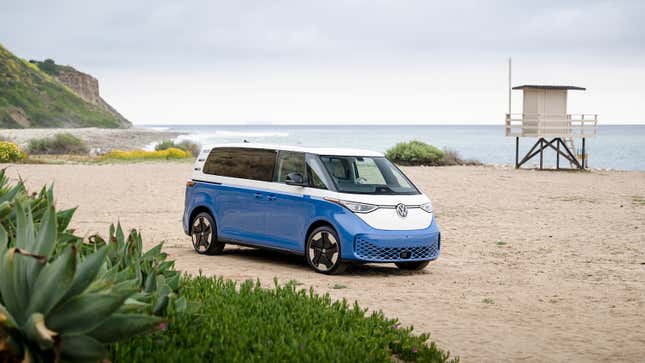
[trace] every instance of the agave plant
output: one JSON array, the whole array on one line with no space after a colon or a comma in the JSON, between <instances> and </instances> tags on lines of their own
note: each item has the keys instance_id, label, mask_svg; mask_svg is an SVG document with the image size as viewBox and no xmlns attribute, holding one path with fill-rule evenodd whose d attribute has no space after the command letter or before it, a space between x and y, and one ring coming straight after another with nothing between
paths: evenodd
<instances>
[{"instance_id":1,"label":"agave plant","mask_svg":"<svg viewBox=\"0 0 645 363\"><path fill-rule=\"evenodd\" d=\"M19 180L14 186L10 184L4 169L0 169L0 226L4 227L10 237L14 237L16 232L16 203L21 202L24 208L30 210L33 219L35 223L40 223L49 205L53 205L54 201L53 186L44 187L37 193L29 194L24 185L23 181ZM56 212L58 235L58 240L57 249L63 249L67 244L80 242L81 238L74 235L74 231L68 228L76 208L72 208ZM10 242L14 240L14 238L10 238Z\"/></svg>"},{"instance_id":2,"label":"agave plant","mask_svg":"<svg viewBox=\"0 0 645 363\"><path fill-rule=\"evenodd\" d=\"M108 265L109 246L104 246L85 256L79 255L75 245L67 245L58 254L54 253L59 242L59 230L56 211L51 204L47 205L39 223L35 223L31 210L18 201L15 207L15 235L10 234L0 225L0 360L32 361L36 362L65 360L70 361L99 361L107 356L105 345L145 332L153 330L162 322L161 318L140 312L142 303L132 299L139 291L140 280L122 278L125 274Z\"/></svg>"},{"instance_id":3,"label":"agave plant","mask_svg":"<svg viewBox=\"0 0 645 363\"><path fill-rule=\"evenodd\" d=\"M158 315L163 315L168 305L174 303L179 285L180 274L174 268L174 261L167 261L167 254L162 252L162 243L144 253L140 234L136 230L132 230L126 239L120 224L116 227L110 226L109 237L107 241L97 235L90 236L89 243L84 243L82 238L74 234L74 230L68 228L76 208L72 208L56 212L57 240L50 257L58 256L69 246L75 246L80 259L95 252L102 247L107 247L106 262L99 274L102 279L110 279L119 284L133 287L138 285L138 292L129 301L136 301L140 311L153 312ZM31 215L35 224L40 223L48 207L54 203L54 195L52 186L42 188L39 193L29 194L22 181L11 185L2 168L0 174L0 226L4 227L8 235L8 247L14 247L16 231L16 206L19 202ZM178 303L182 306L186 303L180 299Z\"/></svg>"},{"instance_id":4,"label":"agave plant","mask_svg":"<svg viewBox=\"0 0 645 363\"><path fill-rule=\"evenodd\" d=\"M139 281L139 293L135 295L138 301L152 302L152 313L159 315L163 315L169 303L177 302L182 307L185 303L183 298L177 299L176 293L179 287L180 273L174 269L174 261L167 260L168 255L162 251L163 243L157 245L144 253L141 235L138 231L133 229L126 238L121 225L117 224L116 229L112 224L110 228L108 242L98 235L90 236L90 244L98 248L108 247L107 260L106 264L115 278Z\"/></svg>"}]
</instances>

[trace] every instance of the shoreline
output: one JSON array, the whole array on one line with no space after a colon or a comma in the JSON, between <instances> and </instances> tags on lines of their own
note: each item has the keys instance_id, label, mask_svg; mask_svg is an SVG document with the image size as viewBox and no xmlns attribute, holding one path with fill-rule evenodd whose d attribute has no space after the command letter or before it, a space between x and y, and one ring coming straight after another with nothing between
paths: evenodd
<instances>
[{"instance_id":1,"label":"shoreline","mask_svg":"<svg viewBox=\"0 0 645 363\"><path fill-rule=\"evenodd\" d=\"M0 129L0 139L5 139L8 141L14 142L24 149L32 139L49 137L59 133L69 133L83 140L90 149L98 149L106 151L113 149L127 150L142 149L154 143L169 139L173 139L187 133L181 132L156 130L136 127L124 129L84 128L57 128L45 129L41 128L25 129Z\"/></svg>"}]
</instances>

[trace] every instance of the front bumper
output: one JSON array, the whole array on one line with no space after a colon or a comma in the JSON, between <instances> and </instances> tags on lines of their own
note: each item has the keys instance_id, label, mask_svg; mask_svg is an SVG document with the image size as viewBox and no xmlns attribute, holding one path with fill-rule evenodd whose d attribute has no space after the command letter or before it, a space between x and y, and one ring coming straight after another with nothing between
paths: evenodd
<instances>
[{"instance_id":1,"label":"front bumper","mask_svg":"<svg viewBox=\"0 0 645 363\"><path fill-rule=\"evenodd\" d=\"M372 228L365 224L359 223L359 227L353 222L349 228L348 223L343 223L345 228L340 228L342 258L349 261L384 263L420 261L427 261L436 259L440 256L441 244L441 234L434 220L426 229L412 230L381 230Z\"/></svg>"},{"instance_id":2,"label":"front bumper","mask_svg":"<svg viewBox=\"0 0 645 363\"><path fill-rule=\"evenodd\" d=\"M440 253L440 232L430 235L419 237L412 237L404 235L398 236L386 236L361 234L356 236L354 241L353 250L355 257L359 260L367 262L389 262L424 261L437 259Z\"/></svg>"}]
</instances>

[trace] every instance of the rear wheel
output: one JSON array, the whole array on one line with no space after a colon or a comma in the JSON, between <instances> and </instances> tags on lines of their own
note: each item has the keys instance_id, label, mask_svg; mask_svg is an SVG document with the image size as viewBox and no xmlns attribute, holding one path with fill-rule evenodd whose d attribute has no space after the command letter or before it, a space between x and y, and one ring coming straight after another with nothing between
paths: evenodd
<instances>
[{"instance_id":1,"label":"rear wheel","mask_svg":"<svg viewBox=\"0 0 645 363\"><path fill-rule=\"evenodd\" d=\"M333 228L326 226L322 226L311 232L307 240L305 253L309 265L317 272L325 274L338 274L343 272L346 268L348 264L342 261L339 239Z\"/></svg>"},{"instance_id":2,"label":"rear wheel","mask_svg":"<svg viewBox=\"0 0 645 363\"><path fill-rule=\"evenodd\" d=\"M193 220L191 227L191 234L194 250L200 254L211 255L219 254L223 251L225 244L218 241L215 223L211 215L205 211L197 215Z\"/></svg>"},{"instance_id":3,"label":"rear wheel","mask_svg":"<svg viewBox=\"0 0 645 363\"><path fill-rule=\"evenodd\" d=\"M396 262L395 264L399 269L404 270L421 270L428 266L430 262L431 261L414 261L412 262Z\"/></svg>"}]
</instances>

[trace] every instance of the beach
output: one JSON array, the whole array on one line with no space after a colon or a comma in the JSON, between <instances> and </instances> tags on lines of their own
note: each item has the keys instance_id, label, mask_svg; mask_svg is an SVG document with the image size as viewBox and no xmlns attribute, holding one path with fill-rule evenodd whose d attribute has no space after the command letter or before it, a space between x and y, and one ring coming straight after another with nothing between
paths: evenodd
<instances>
[{"instance_id":1,"label":"beach","mask_svg":"<svg viewBox=\"0 0 645 363\"><path fill-rule=\"evenodd\" d=\"M442 255L421 272L403 272L388 264L352 267L343 275L329 276L313 273L302 257L231 246L220 256L196 255L181 225L185 183L193 171L190 163L161 163L46 165L1 165L14 180L21 176L32 191L54 182L58 206L62 208L79 206L73 226L80 234L107 233L109 224L120 220L124 227L141 229L146 247L165 240L165 249L182 271L220 276L238 281L258 279L269 288L276 277L281 283L296 279L303 288L354 301L371 310L381 310L389 317L398 317L404 325L413 325L417 333L428 332L440 347L460 356L464 362L537 361L642 361L645 353L645 171L611 171L565 172L518 170L506 167L408 167L403 170L432 200L442 236Z\"/></svg>"},{"instance_id":2,"label":"beach","mask_svg":"<svg viewBox=\"0 0 645 363\"><path fill-rule=\"evenodd\" d=\"M93 128L69 128L39 129L36 128L32 129L0 129L0 138L5 140L14 142L20 146L26 148L30 140L49 137L59 133L69 133L83 140L90 149L108 150L115 149L125 150L140 149L161 141L175 138L184 133L180 132L138 128L111 129Z\"/></svg>"}]
</instances>

